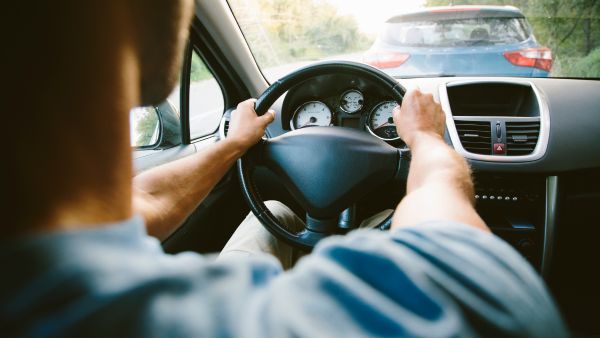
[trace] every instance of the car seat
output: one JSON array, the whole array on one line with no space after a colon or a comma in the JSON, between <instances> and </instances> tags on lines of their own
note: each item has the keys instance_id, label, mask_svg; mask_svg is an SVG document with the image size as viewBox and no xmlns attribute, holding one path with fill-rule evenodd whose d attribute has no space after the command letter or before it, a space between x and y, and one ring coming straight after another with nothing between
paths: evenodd
<instances>
[{"instance_id":1,"label":"car seat","mask_svg":"<svg viewBox=\"0 0 600 338\"><path fill-rule=\"evenodd\" d=\"M474 28L470 35L470 39L473 40L489 40L489 33L487 29L483 28Z\"/></svg>"},{"instance_id":2,"label":"car seat","mask_svg":"<svg viewBox=\"0 0 600 338\"><path fill-rule=\"evenodd\" d=\"M424 42L424 37L423 33L421 29L416 27L411 27L413 28L408 29L406 33L405 40L405 44L410 45L414 45L423 44Z\"/></svg>"}]
</instances>

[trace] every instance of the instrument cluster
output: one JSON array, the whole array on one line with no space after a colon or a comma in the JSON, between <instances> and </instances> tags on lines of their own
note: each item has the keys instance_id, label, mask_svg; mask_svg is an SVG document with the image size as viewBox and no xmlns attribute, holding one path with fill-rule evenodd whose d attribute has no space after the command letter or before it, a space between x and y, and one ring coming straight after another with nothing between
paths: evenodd
<instances>
[{"instance_id":1,"label":"instrument cluster","mask_svg":"<svg viewBox=\"0 0 600 338\"><path fill-rule=\"evenodd\" d=\"M344 91L339 95L332 97L320 99L313 99L307 100L296 108L290 120L290 128L293 130L310 127L320 126L324 127L331 126L345 127L364 130L370 133L376 137L391 143L401 142L396 129L393 119L393 109L398 106L397 102L374 97L369 97L359 90L354 88L351 88Z\"/></svg>"}]
</instances>

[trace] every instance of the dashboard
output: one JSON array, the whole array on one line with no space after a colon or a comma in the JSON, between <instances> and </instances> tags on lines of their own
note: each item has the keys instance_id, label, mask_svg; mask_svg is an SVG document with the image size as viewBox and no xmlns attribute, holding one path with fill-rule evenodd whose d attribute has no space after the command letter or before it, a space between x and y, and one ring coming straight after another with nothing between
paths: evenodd
<instances>
[{"instance_id":1,"label":"dashboard","mask_svg":"<svg viewBox=\"0 0 600 338\"><path fill-rule=\"evenodd\" d=\"M357 78L351 78L344 75L333 76L327 75L306 81L300 85L290 90L285 97L281 111L282 125L287 130L293 130L318 126L323 127L339 127L350 128L366 132L396 147L405 147L404 143L397 134L393 119L393 110L402 103L396 102L386 95L384 91L370 82Z\"/></svg>"},{"instance_id":2,"label":"dashboard","mask_svg":"<svg viewBox=\"0 0 600 338\"><path fill-rule=\"evenodd\" d=\"M441 104L446 116L446 142L468 161L473 171L477 211L495 234L517 249L548 282L571 323L581 328L596 328L597 319L594 315L600 298L597 288L600 278L591 278L585 261L600 257L597 241L600 235L597 212L600 201L600 134L600 81L590 80L543 78L479 77L433 77L397 80L407 91L416 88L431 94ZM390 107L384 105L391 100L381 89L362 79L339 75L313 78L291 89L271 107L278 113L266 132L268 137L275 138L292 130L316 125L357 129L382 139L396 147L406 147L394 134L373 133L389 116ZM388 185L356 202L357 218L367 217L386 208L394 208L403 195L396 186ZM276 189L275 176L265 172L265 186ZM285 192L280 191L270 197L293 205L292 200L286 200ZM229 114L222 119L221 137L225 137Z\"/></svg>"},{"instance_id":3,"label":"dashboard","mask_svg":"<svg viewBox=\"0 0 600 338\"><path fill-rule=\"evenodd\" d=\"M559 184L561 173L600 168L600 143L597 132L600 128L598 115L600 81L532 78L451 78L400 79L399 83L408 90L416 88L433 94L435 99L441 103L446 115L446 142L467 159L474 173L476 185L475 198L479 212L493 231L517 248L544 275L548 274L554 243ZM276 137L295 129L315 127L340 127L361 130L399 148L407 147L398 136L392 118L392 111L400 102L393 102L385 91L367 80L342 74L313 77L291 89L272 106L277 112L276 121L268 127L267 137ZM377 196L367 196L359 203L363 206L372 203L375 209L393 208L398 199L395 187L381 187Z\"/></svg>"},{"instance_id":4,"label":"dashboard","mask_svg":"<svg viewBox=\"0 0 600 338\"><path fill-rule=\"evenodd\" d=\"M600 81L588 80L538 78L438 77L431 78L400 79L399 83L407 90L419 88L424 92L432 93L435 99L442 104L447 116L446 142L458 150L469 162L474 171L487 171L513 173L556 174L578 170L600 168L600 156L590 156L590 154L600 154L600 142L598 138L600 97ZM332 112L332 126L347 126L345 117L359 118L358 124L350 126L368 133L366 123L368 115L377 103L391 100L382 90L363 80L344 76L325 76L310 80L291 90L271 107L277 112L275 120L267 129L268 137L276 137L292 130L290 123L295 112L303 104L310 101L322 101ZM531 157L521 157L508 153L497 156L487 156L471 151L461 143L457 121L484 120L496 125L498 118L503 129L503 140L506 144L506 122L534 120L540 121L540 138L545 141L540 144L539 152L535 151ZM340 96L349 89L358 89L364 96L363 108L352 116L340 110ZM486 95L481 95L479 90L489 84L506 83L518 85L524 82L531 83L534 87L524 94L504 88L488 88ZM494 111L493 107L505 106L501 98L516 98L512 104L519 108L512 111ZM229 115L229 111L223 118L220 133L224 138ZM462 102L477 99L477 105L468 106ZM458 83L465 90L451 94ZM465 82L471 87L466 89Z\"/></svg>"}]
</instances>

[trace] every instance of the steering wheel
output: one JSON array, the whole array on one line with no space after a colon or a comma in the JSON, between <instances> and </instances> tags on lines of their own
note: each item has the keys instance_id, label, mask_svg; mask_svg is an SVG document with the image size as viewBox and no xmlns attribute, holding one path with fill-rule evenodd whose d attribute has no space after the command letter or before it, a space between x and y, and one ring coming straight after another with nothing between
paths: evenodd
<instances>
[{"instance_id":1,"label":"steering wheel","mask_svg":"<svg viewBox=\"0 0 600 338\"><path fill-rule=\"evenodd\" d=\"M261 141L237 161L237 168L243 194L252 212L268 231L278 238L297 248L310 251L318 241L330 235L344 232L338 221L341 212L366 194L385 183L395 180L406 182L410 160L410 156L407 150L394 147L366 132L341 127L309 127L295 130L274 138ZM318 76L336 74L345 74L362 78L370 81L400 104L406 90L392 77L374 68L360 63L335 61L319 63L297 70L275 82L256 100L255 109L258 116L263 115L274 102L288 90L305 81ZM255 167L260 165L271 169L282 181L285 187L306 211L305 229L296 234L287 230L267 208L256 187L252 174ZM382 229L390 228L391 214L376 227Z\"/></svg>"}]
</instances>

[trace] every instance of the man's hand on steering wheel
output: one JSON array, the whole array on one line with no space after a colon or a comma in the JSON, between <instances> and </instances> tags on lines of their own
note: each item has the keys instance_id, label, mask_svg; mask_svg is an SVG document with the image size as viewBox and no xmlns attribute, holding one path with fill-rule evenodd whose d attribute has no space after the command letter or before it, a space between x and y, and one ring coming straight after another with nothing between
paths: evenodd
<instances>
[{"instance_id":1,"label":"man's hand on steering wheel","mask_svg":"<svg viewBox=\"0 0 600 338\"><path fill-rule=\"evenodd\" d=\"M397 127L398 133L411 149L412 157L410 172L407 184L407 194L397 208L392 223L392 230L404 226L411 226L437 220L451 221L470 225L485 231L489 231L485 223L477 213L473 204L474 189L468 164L454 149L447 145L443 139L445 128L445 115L440 105L435 102L431 94L424 94L417 90L413 90L405 95L402 107L394 110L394 120Z\"/></svg>"},{"instance_id":2,"label":"man's hand on steering wheel","mask_svg":"<svg viewBox=\"0 0 600 338\"><path fill-rule=\"evenodd\" d=\"M406 94L402 105L395 108L393 114L394 121L399 135L409 147L413 147L420 134L426 134L435 135L436 137L443 138L445 127L445 116L441 107L438 103L434 101L432 94L425 94L418 90L412 90Z\"/></svg>"},{"instance_id":3,"label":"man's hand on steering wheel","mask_svg":"<svg viewBox=\"0 0 600 338\"><path fill-rule=\"evenodd\" d=\"M232 112L229 131L228 132L227 139L240 145L243 149L245 151L260 141L264 134L266 127L275 119L275 112L271 110L261 116L257 116L254 106L256 101L255 99L249 99L238 104L237 109Z\"/></svg>"}]
</instances>

